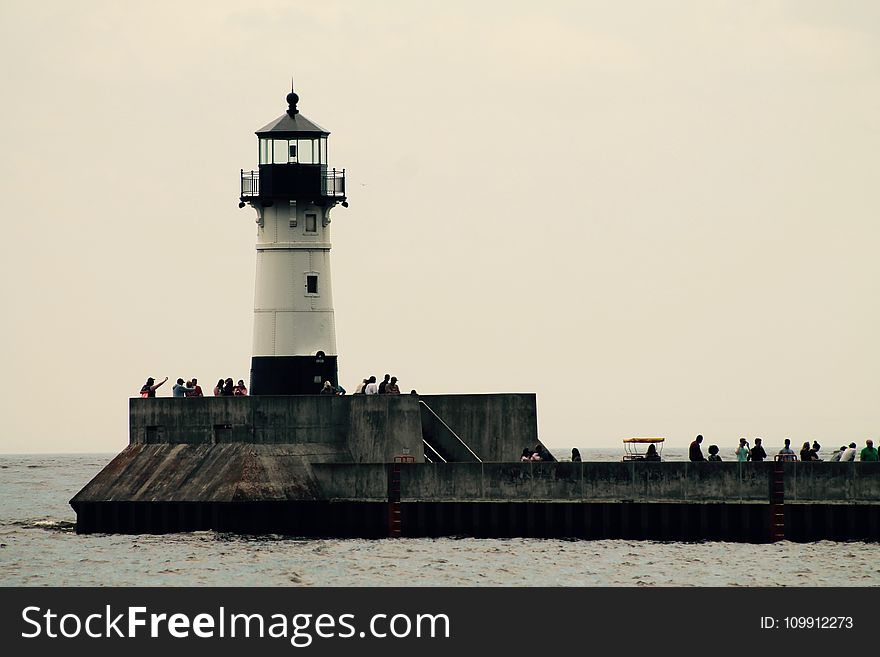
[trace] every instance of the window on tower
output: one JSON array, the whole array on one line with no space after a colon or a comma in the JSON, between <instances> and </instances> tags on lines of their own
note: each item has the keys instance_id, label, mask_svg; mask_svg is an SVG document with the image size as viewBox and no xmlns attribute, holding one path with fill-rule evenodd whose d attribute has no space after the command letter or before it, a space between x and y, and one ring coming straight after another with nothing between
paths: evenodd
<instances>
[{"instance_id":1,"label":"window on tower","mask_svg":"<svg viewBox=\"0 0 880 657\"><path fill-rule=\"evenodd\" d=\"M318 278L317 274L310 274L306 276L306 293L310 295L318 295Z\"/></svg>"},{"instance_id":2,"label":"window on tower","mask_svg":"<svg viewBox=\"0 0 880 657\"><path fill-rule=\"evenodd\" d=\"M314 153L314 140L302 140L298 140L299 156L299 163L304 164L311 164L315 162Z\"/></svg>"},{"instance_id":3,"label":"window on tower","mask_svg":"<svg viewBox=\"0 0 880 657\"><path fill-rule=\"evenodd\" d=\"M291 161L290 153L288 149L288 140L273 140L273 164L285 164ZM295 161L295 158L292 161Z\"/></svg>"},{"instance_id":4,"label":"window on tower","mask_svg":"<svg viewBox=\"0 0 880 657\"><path fill-rule=\"evenodd\" d=\"M259 143L259 164L286 164L290 163L309 164L326 164L327 158L327 138L313 139L272 139L260 138Z\"/></svg>"},{"instance_id":5,"label":"window on tower","mask_svg":"<svg viewBox=\"0 0 880 657\"><path fill-rule=\"evenodd\" d=\"M317 233L317 215L314 213L305 213L305 233Z\"/></svg>"}]
</instances>

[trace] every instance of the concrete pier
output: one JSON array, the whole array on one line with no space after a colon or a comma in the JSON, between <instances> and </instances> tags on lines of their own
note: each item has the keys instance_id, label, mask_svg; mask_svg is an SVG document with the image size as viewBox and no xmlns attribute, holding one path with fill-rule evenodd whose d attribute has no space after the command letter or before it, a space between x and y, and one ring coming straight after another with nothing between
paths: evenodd
<instances>
[{"instance_id":1,"label":"concrete pier","mask_svg":"<svg viewBox=\"0 0 880 657\"><path fill-rule=\"evenodd\" d=\"M79 532L160 533L203 530L307 536L388 537L390 468L396 457L406 456L399 466L400 536L434 536L618 538L661 540L717 540L762 542L770 540L772 463L644 462L597 463L517 462L522 447L537 442L535 395L389 396L316 396L130 400L130 445L72 499ZM785 538L792 540L880 540L880 463L802 463L783 463ZM444 456L436 462L426 462L425 453Z\"/></svg>"}]
</instances>

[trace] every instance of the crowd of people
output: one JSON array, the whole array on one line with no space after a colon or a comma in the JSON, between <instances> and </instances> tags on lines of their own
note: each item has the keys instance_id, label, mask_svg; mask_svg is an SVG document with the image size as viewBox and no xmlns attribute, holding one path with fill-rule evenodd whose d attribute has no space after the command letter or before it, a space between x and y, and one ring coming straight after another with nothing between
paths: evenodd
<instances>
[{"instance_id":1,"label":"crowd of people","mask_svg":"<svg viewBox=\"0 0 880 657\"><path fill-rule=\"evenodd\" d=\"M853 462L857 460L864 462L880 462L880 453L871 439L866 439L864 448L860 450L855 442L840 447L831 454L827 461L832 462ZM792 448L790 439L784 439L784 445L773 458L778 461L824 461L820 456L821 445L816 441L804 443L799 453ZM761 437L754 438L754 446L750 445L748 439L743 437L739 439L739 444L731 454L737 462L762 462L769 459ZM712 444L707 449L708 457L704 457L702 450L703 436L699 434L689 446L688 457L691 462L706 461L718 462L723 460L718 445ZM520 462L556 460L540 442L533 449L528 447L523 448L520 458ZM649 461L661 461L661 457L654 444L650 444L645 454L638 459ZM581 462L582 458L578 448L572 448L571 453L571 462Z\"/></svg>"},{"instance_id":2,"label":"crowd of people","mask_svg":"<svg viewBox=\"0 0 880 657\"><path fill-rule=\"evenodd\" d=\"M401 395L397 377L385 374L384 380L378 384L375 375L365 379L358 386L354 394ZM219 379L213 391L213 396L248 396L247 388L241 379L234 385L232 378ZM172 388L172 397L200 397L204 396L196 377L186 381L180 377ZM156 390L168 381L168 376L158 383L153 377L149 377L140 391L141 398L151 398L156 397ZM335 385L329 380L325 380L320 390L320 394L345 395L347 391L340 385ZM410 394L418 394L413 389Z\"/></svg>"},{"instance_id":3,"label":"crowd of people","mask_svg":"<svg viewBox=\"0 0 880 657\"><path fill-rule=\"evenodd\" d=\"M212 391L214 396L248 396L248 390L241 378L235 385L232 378L220 378ZM203 391L196 377L185 381L180 377L172 387L172 397L204 397ZM169 380L167 376L159 383L152 377L148 378L140 391L140 397L145 398L156 398L156 390Z\"/></svg>"},{"instance_id":4,"label":"crowd of people","mask_svg":"<svg viewBox=\"0 0 880 657\"><path fill-rule=\"evenodd\" d=\"M842 446L830 455L829 461L853 462L858 454L859 461L874 462L878 461L878 450L874 447L872 439L867 439L865 447L859 451L855 442ZM792 448L790 439L786 438L783 446L774 457L779 461L823 461L819 454L821 446L817 441L809 442L804 442L799 454ZM735 459L739 462L762 462L769 457L763 446L761 438L754 438L754 446L750 446L747 438L739 438L739 443L733 452ZM703 456L701 445L704 436L698 435L689 447L689 460L693 462L702 461L722 461L718 446L713 444L708 447L708 459Z\"/></svg>"},{"instance_id":5,"label":"crowd of people","mask_svg":"<svg viewBox=\"0 0 880 657\"><path fill-rule=\"evenodd\" d=\"M356 395L360 394L369 395L377 394L381 395L386 394L393 395L397 395L401 394L397 378L386 373L382 382L378 384L376 376L371 376L362 380L358 385L354 393ZM413 389L410 394L417 394Z\"/></svg>"}]
</instances>

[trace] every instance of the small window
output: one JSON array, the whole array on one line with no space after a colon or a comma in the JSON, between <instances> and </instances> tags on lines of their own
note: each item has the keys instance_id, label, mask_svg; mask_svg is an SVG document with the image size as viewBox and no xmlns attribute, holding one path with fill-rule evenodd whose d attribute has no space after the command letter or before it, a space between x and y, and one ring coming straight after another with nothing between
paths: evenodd
<instances>
[{"instance_id":1,"label":"small window","mask_svg":"<svg viewBox=\"0 0 880 657\"><path fill-rule=\"evenodd\" d=\"M314 213L305 213L305 233L317 233L317 215Z\"/></svg>"},{"instance_id":2,"label":"small window","mask_svg":"<svg viewBox=\"0 0 880 657\"><path fill-rule=\"evenodd\" d=\"M293 162L297 160L297 145L293 143L289 143L289 160Z\"/></svg>"},{"instance_id":3,"label":"small window","mask_svg":"<svg viewBox=\"0 0 880 657\"><path fill-rule=\"evenodd\" d=\"M299 163L304 164L310 164L314 163L314 140L298 140L299 152Z\"/></svg>"},{"instance_id":4,"label":"small window","mask_svg":"<svg viewBox=\"0 0 880 657\"><path fill-rule=\"evenodd\" d=\"M290 158L288 154L288 140L273 140L273 164L285 164L289 162Z\"/></svg>"},{"instance_id":5,"label":"small window","mask_svg":"<svg viewBox=\"0 0 880 657\"><path fill-rule=\"evenodd\" d=\"M307 294L316 295L318 294L318 275L307 275L306 284Z\"/></svg>"}]
</instances>

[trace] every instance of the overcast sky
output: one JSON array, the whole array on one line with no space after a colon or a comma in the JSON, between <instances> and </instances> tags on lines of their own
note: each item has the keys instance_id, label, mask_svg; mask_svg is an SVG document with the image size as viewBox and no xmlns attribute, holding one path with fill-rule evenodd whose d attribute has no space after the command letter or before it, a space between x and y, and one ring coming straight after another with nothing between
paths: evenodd
<instances>
[{"instance_id":1,"label":"overcast sky","mask_svg":"<svg viewBox=\"0 0 880 657\"><path fill-rule=\"evenodd\" d=\"M0 452L116 452L127 443L127 403L148 377L197 377L207 391L219 377L248 378L252 337L255 213L238 207L239 169L256 168L256 130L283 113L294 74L302 113L330 131L330 165L347 170L350 207L333 213L333 279L341 382L350 390L366 375L396 374L403 388L428 393L520 391L538 393L539 434L551 448L615 446L627 435L660 435L683 447L698 433L732 449L739 436L763 436L767 445L818 439L826 448L880 434L880 261L878 254L880 189L880 4L873 2L449 2L4 2L0 8L2 212L0 353L6 390L0 401Z\"/></svg>"}]
</instances>

